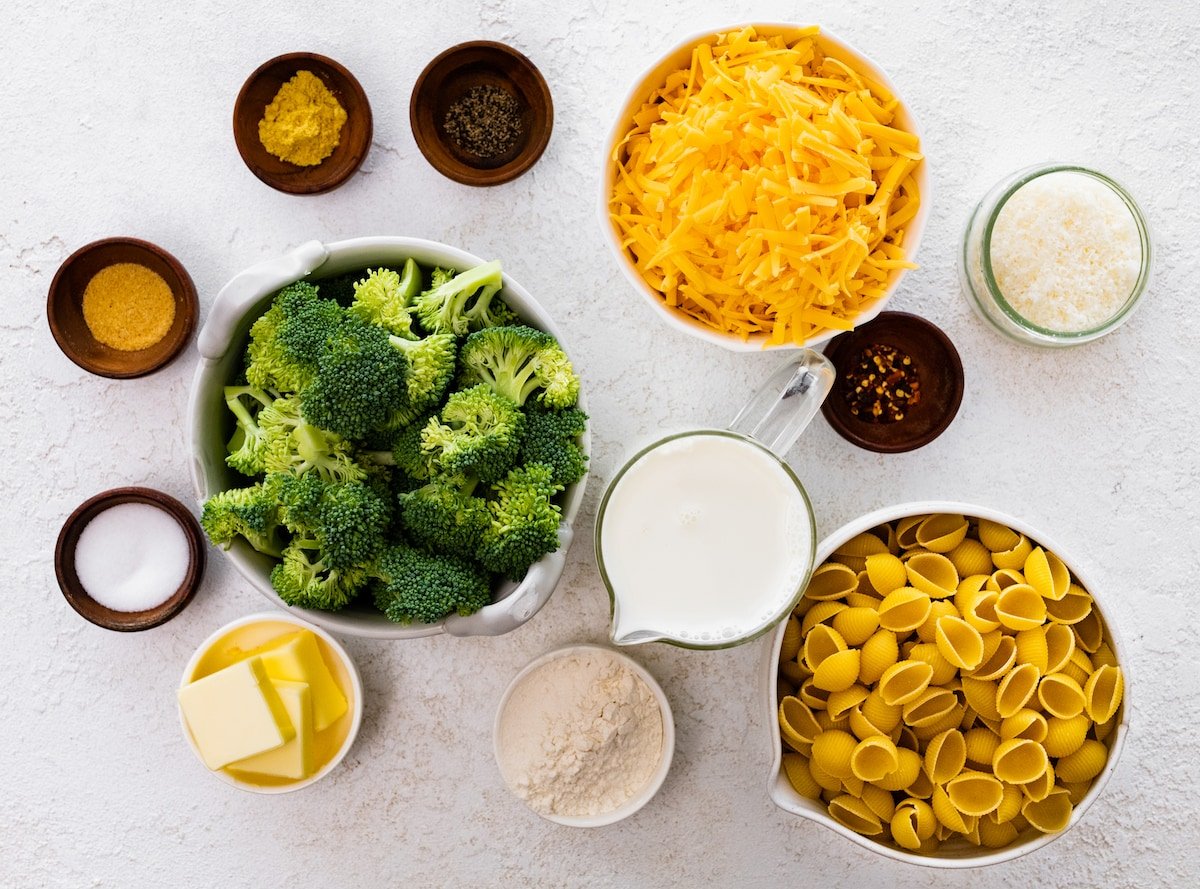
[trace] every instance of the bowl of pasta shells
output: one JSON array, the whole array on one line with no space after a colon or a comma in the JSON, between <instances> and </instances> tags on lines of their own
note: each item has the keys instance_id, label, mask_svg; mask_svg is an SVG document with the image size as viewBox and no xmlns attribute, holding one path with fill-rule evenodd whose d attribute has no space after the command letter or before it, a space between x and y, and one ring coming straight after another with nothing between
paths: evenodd
<instances>
[{"instance_id":1,"label":"bowl of pasta shells","mask_svg":"<svg viewBox=\"0 0 1200 889\"><path fill-rule=\"evenodd\" d=\"M1047 845L1078 821L1109 780L1124 744L1128 703L1122 646L1095 601L1093 585L1047 536L1013 516L958 502L904 504L876 511L843 527L821 542L809 587L792 614L769 639L764 667L774 755L767 789L776 804L891 858L931 867L976 867L1013 859Z\"/></svg>"}]
</instances>

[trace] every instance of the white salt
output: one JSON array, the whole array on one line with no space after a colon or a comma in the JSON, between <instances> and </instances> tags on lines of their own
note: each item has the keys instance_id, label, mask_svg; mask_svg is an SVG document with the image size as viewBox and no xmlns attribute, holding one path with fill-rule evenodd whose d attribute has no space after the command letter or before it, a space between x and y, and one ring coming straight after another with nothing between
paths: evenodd
<instances>
[{"instance_id":1,"label":"white salt","mask_svg":"<svg viewBox=\"0 0 1200 889\"><path fill-rule=\"evenodd\" d=\"M172 596L184 581L190 561L187 537L177 521L162 509L142 503L125 503L108 508L89 521L80 534L75 551L75 567L80 582L90 597L100 604L114 611L135 612L156 607Z\"/></svg>"}]
</instances>

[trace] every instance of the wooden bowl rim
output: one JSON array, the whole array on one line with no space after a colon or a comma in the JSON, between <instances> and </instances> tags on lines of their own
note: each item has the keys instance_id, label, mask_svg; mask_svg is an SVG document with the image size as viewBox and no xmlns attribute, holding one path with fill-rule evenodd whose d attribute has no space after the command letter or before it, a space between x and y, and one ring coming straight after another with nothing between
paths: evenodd
<instances>
[{"instance_id":1,"label":"wooden bowl rim","mask_svg":"<svg viewBox=\"0 0 1200 889\"><path fill-rule=\"evenodd\" d=\"M103 491L89 498L73 510L64 523L57 538L54 555L55 574L64 598L80 616L97 626L119 632L141 631L163 624L181 612L194 598L203 577L206 561L206 540L196 519L180 501L161 491L141 486L123 486ZM102 605L91 597L80 582L75 570L75 549L80 535L88 522L107 509L123 503L141 503L161 509L177 521L187 538L189 554L189 564L183 580L177 590L161 604L150 609L134 612L119 612Z\"/></svg>"},{"instance_id":2,"label":"wooden bowl rim","mask_svg":"<svg viewBox=\"0 0 1200 889\"><path fill-rule=\"evenodd\" d=\"M149 241L129 236L114 236L93 241L78 248L62 262L51 281L47 297L47 320L54 340L64 355L76 365L92 374L112 379L132 379L148 375L163 368L175 359L191 341L198 320L199 308L197 291L187 270L177 258L165 249ZM116 246L130 247L153 254L167 265L178 280L179 287L171 286L172 293L176 300L176 312L182 314L182 332L177 346L154 361L141 365L132 364L122 371L101 367L79 352L71 345L62 328L57 296L71 267L83 257L93 252Z\"/></svg>"}]
</instances>

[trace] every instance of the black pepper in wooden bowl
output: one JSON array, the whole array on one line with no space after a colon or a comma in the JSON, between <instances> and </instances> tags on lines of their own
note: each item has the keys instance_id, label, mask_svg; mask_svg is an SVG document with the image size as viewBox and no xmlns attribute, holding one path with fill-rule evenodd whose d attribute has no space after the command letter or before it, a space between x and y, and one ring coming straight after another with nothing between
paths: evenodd
<instances>
[{"instance_id":1,"label":"black pepper in wooden bowl","mask_svg":"<svg viewBox=\"0 0 1200 889\"><path fill-rule=\"evenodd\" d=\"M446 134L460 150L482 160L492 160L508 154L518 142L523 132L521 104L513 94L497 85L481 84L468 90L448 108L443 123Z\"/></svg>"}]
</instances>

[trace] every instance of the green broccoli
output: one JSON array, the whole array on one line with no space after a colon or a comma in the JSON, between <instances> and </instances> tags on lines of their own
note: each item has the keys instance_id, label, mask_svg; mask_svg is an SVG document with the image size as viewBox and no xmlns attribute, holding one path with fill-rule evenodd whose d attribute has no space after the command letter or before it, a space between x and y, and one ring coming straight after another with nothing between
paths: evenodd
<instances>
[{"instance_id":1,"label":"green broccoli","mask_svg":"<svg viewBox=\"0 0 1200 889\"><path fill-rule=\"evenodd\" d=\"M247 357L246 377L251 385L283 392L298 392L311 382L317 372L319 359L326 342L344 318L344 310L334 301L319 298L316 286L302 280L284 288L277 293L269 310L251 326Z\"/></svg>"},{"instance_id":2,"label":"green broccoli","mask_svg":"<svg viewBox=\"0 0 1200 889\"><path fill-rule=\"evenodd\" d=\"M567 487L583 477L587 469L587 459L578 442L586 429L587 415L577 408L552 410L532 403L526 410L526 426L518 459L521 465L537 463L551 467L553 483Z\"/></svg>"},{"instance_id":3,"label":"green broccoli","mask_svg":"<svg viewBox=\"0 0 1200 889\"><path fill-rule=\"evenodd\" d=\"M403 493L397 498L399 506L398 515L399 525L408 539L435 552L473 559L480 539L491 523L491 517L485 500L472 495L478 480L470 477L449 477L439 476L409 493Z\"/></svg>"},{"instance_id":4,"label":"green broccoli","mask_svg":"<svg viewBox=\"0 0 1200 889\"><path fill-rule=\"evenodd\" d=\"M272 586L283 601L292 606L335 611L347 605L367 584L369 578L363 568L355 566L338 569L332 568L316 541L297 537L282 553L282 561L274 567L271 573Z\"/></svg>"},{"instance_id":5,"label":"green broccoli","mask_svg":"<svg viewBox=\"0 0 1200 889\"><path fill-rule=\"evenodd\" d=\"M433 470L431 458L422 451L421 443L424 427L432 420L436 420L436 413L429 413L421 416L402 429L394 438L391 454L392 462L402 474L414 480L423 481L431 476Z\"/></svg>"},{"instance_id":6,"label":"green broccoli","mask_svg":"<svg viewBox=\"0 0 1200 889\"><path fill-rule=\"evenodd\" d=\"M226 464L246 476L257 476L265 470L265 454L269 439L261 425L260 415L272 402L272 396L262 389L254 386L227 386L224 390L226 404L235 417L236 428L227 446Z\"/></svg>"},{"instance_id":7,"label":"green broccoli","mask_svg":"<svg viewBox=\"0 0 1200 889\"><path fill-rule=\"evenodd\" d=\"M471 331L513 322L516 317L509 307L496 295L503 285L500 263L495 261L472 268L446 281L447 272L441 269L434 270L431 288L418 295L413 302L413 309L422 326L429 332L463 335Z\"/></svg>"},{"instance_id":8,"label":"green broccoli","mask_svg":"<svg viewBox=\"0 0 1200 889\"><path fill-rule=\"evenodd\" d=\"M279 479L269 475L265 481L246 488L229 489L209 497L203 506L200 523L212 544L228 549L238 536L245 538L256 551L278 557L283 552L284 536L278 509Z\"/></svg>"},{"instance_id":9,"label":"green broccoli","mask_svg":"<svg viewBox=\"0 0 1200 889\"><path fill-rule=\"evenodd\" d=\"M349 314L361 320L384 328L394 335L408 339L414 339L416 335L412 330L412 318L409 311L409 303L420 290L421 282L420 270L414 260L408 259L404 265L402 274L386 267L368 271L367 276L354 284L354 300L349 309Z\"/></svg>"},{"instance_id":10,"label":"green broccoli","mask_svg":"<svg viewBox=\"0 0 1200 889\"><path fill-rule=\"evenodd\" d=\"M488 386L481 384L452 394L440 412L440 418L431 419L421 432L421 450L439 472L452 475L467 474L486 482L496 481L515 464L525 426L525 417L513 401L492 391Z\"/></svg>"},{"instance_id":11,"label":"green broccoli","mask_svg":"<svg viewBox=\"0 0 1200 889\"><path fill-rule=\"evenodd\" d=\"M391 518L390 496L379 491L377 485L361 482L326 483L313 472L302 477L284 476L279 492L280 517L294 536L293 542L305 542L305 548L319 550L319 561L330 569L346 569L367 564L383 546L385 534Z\"/></svg>"},{"instance_id":12,"label":"green broccoli","mask_svg":"<svg viewBox=\"0 0 1200 889\"><path fill-rule=\"evenodd\" d=\"M426 553L405 544L396 544L386 549L372 567L374 600L376 605L389 619L399 623L434 623L451 614L470 615L490 602L491 594L489 578L467 561L448 556Z\"/></svg>"},{"instance_id":13,"label":"green broccoli","mask_svg":"<svg viewBox=\"0 0 1200 889\"><path fill-rule=\"evenodd\" d=\"M482 329L468 336L460 352L461 374L459 384L465 386L481 382L488 384L496 392L523 406L540 389L536 399L550 408L568 408L574 406L578 398L579 382L565 353L551 335L525 326L509 326Z\"/></svg>"},{"instance_id":14,"label":"green broccoli","mask_svg":"<svg viewBox=\"0 0 1200 889\"><path fill-rule=\"evenodd\" d=\"M355 459L349 443L339 435L318 428L306 420L300 408L300 400L295 394L275 400L257 416L267 440L262 459L267 472L287 472L297 476L313 471L325 481L334 482L357 481L365 476L366 472Z\"/></svg>"},{"instance_id":15,"label":"green broccoli","mask_svg":"<svg viewBox=\"0 0 1200 889\"><path fill-rule=\"evenodd\" d=\"M563 488L553 482L553 471L548 465L533 464L511 470L506 477L492 486L494 498L487 502L492 521L481 538L477 553L478 561L489 571L506 576L515 581L522 578L529 567L545 554L555 551L559 547L558 531L562 512L550 499Z\"/></svg>"}]
</instances>

